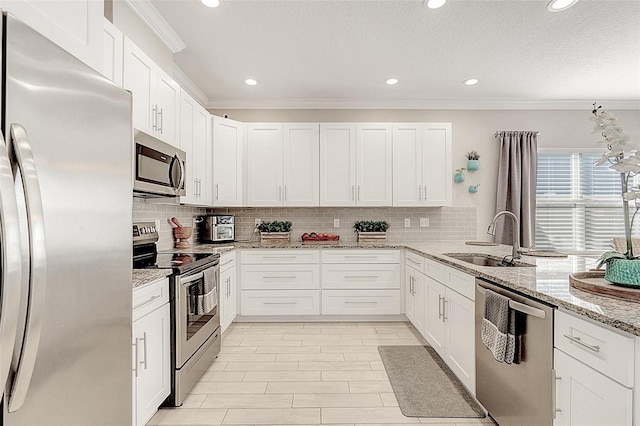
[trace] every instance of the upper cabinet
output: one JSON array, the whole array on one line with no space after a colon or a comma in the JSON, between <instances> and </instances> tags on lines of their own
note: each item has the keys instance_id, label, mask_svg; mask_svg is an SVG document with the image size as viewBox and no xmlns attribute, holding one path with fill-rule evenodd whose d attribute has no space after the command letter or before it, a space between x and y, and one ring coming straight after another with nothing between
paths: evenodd
<instances>
[{"instance_id":1,"label":"upper cabinet","mask_svg":"<svg viewBox=\"0 0 640 426\"><path fill-rule=\"evenodd\" d=\"M0 7L35 29L49 39L63 48L94 69L99 71L103 69L103 55L102 51L103 37L103 26L104 4L103 0L79 0L69 1L47 0L0 0Z\"/></svg>"},{"instance_id":2,"label":"upper cabinet","mask_svg":"<svg viewBox=\"0 0 640 426\"><path fill-rule=\"evenodd\" d=\"M392 128L390 123L322 123L320 129L320 204L324 206L390 206L392 201Z\"/></svg>"},{"instance_id":3,"label":"upper cabinet","mask_svg":"<svg viewBox=\"0 0 640 426\"><path fill-rule=\"evenodd\" d=\"M393 206L452 206L451 135L451 123L404 123L393 125Z\"/></svg>"},{"instance_id":4,"label":"upper cabinet","mask_svg":"<svg viewBox=\"0 0 640 426\"><path fill-rule=\"evenodd\" d=\"M220 117L214 116L212 121L213 127L213 195L212 206L241 206L243 191L243 140L244 127L243 123Z\"/></svg>"},{"instance_id":5,"label":"upper cabinet","mask_svg":"<svg viewBox=\"0 0 640 426\"><path fill-rule=\"evenodd\" d=\"M283 124L277 123L252 123L247 125L248 166L247 201L249 206L319 206L319 143L318 124L298 123Z\"/></svg>"},{"instance_id":6,"label":"upper cabinet","mask_svg":"<svg viewBox=\"0 0 640 426\"><path fill-rule=\"evenodd\" d=\"M181 131L180 140L180 148L187 154L185 187L187 195L181 198L181 203L195 205L208 206L212 204L212 184L211 164L212 158L211 115L190 96L186 91L182 90L180 100L180 127Z\"/></svg>"},{"instance_id":7,"label":"upper cabinet","mask_svg":"<svg viewBox=\"0 0 640 426\"><path fill-rule=\"evenodd\" d=\"M103 22L104 26L103 37L103 51L102 74L119 86L122 87L123 83L123 48L124 38L122 32L115 27L110 21L105 18Z\"/></svg>"},{"instance_id":8,"label":"upper cabinet","mask_svg":"<svg viewBox=\"0 0 640 426\"><path fill-rule=\"evenodd\" d=\"M134 127L175 146L179 145L180 130L179 128L180 86L157 66L149 57L130 40L125 37L124 42L124 76L123 87L133 92L133 119Z\"/></svg>"}]
</instances>

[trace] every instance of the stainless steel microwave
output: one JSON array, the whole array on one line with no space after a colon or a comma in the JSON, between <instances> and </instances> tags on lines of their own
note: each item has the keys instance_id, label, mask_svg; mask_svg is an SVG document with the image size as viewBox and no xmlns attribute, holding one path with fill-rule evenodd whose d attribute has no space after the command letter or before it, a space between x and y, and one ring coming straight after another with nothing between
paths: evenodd
<instances>
[{"instance_id":1,"label":"stainless steel microwave","mask_svg":"<svg viewBox=\"0 0 640 426\"><path fill-rule=\"evenodd\" d=\"M134 130L135 151L134 168L134 195L141 196L163 196L174 197L186 195L185 186L186 162L186 156L185 152L139 130Z\"/></svg>"}]
</instances>

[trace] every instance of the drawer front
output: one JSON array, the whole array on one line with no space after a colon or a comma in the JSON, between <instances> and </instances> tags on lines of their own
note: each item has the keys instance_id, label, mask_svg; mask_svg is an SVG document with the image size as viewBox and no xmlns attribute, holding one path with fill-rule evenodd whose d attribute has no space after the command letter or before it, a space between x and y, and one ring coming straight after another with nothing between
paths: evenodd
<instances>
[{"instance_id":1,"label":"drawer front","mask_svg":"<svg viewBox=\"0 0 640 426\"><path fill-rule=\"evenodd\" d=\"M554 338L556 347L566 353L583 362L596 370L626 386L632 387L634 383L634 342L632 337L623 335L561 311L556 311L555 329Z\"/></svg>"},{"instance_id":2,"label":"drawer front","mask_svg":"<svg viewBox=\"0 0 640 426\"><path fill-rule=\"evenodd\" d=\"M341 264L322 264L322 289L400 289L400 265L388 264L357 264L353 265Z\"/></svg>"},{"instance_id":3,"label":"drawer front","mask_svg":"<svg viewBox=\"0 0 640 426\"><path fill-rule=\"evenodd\" d=\"M400 250L380 250L368 249L346 250L327 249L322 251L322 263L345 263L349 264L362 263L371 263L375 264L384 263L400 263Z\"/></svg>"},{"instance_id":4,"label":"drawer front","mask_svg":"<svg viewBox=\"0 0 640 426\"><path fill-rule=\"evenodd\" d=\"M241 298L241 315L319 315L320 311L319 306L319 290L272 290L268 291L254 290L243 290Z\"/></svg>"},{"instance_id":5,"label":"drawer front","mask_svg":"<svg viewBox=\"0 0 640 426\"><path fill-rule=\"evenodd\" d=\"M475 277L473 276L445 266L445 277L444 284L448 287L475 302Z\"/></svg>"},{"instance_id":6,"label":"drawer front","mask_svg":"<svg viewBox=\"0 0 640 426\"><path fill-rule=\"evenodd\" d=\"M164 278L133 290L133 321L134 321L151 312L169 302L169 278Z\"/></svg>"},{"instance_id":7,"label":"drawer front","mask_svg":"<svg viewBox=\"0 0 640 426\"><path fill-rule=\"evenodd\" d=\"M220 268L221 272L229 269L235 267L236 259L236 255L235 251L233 251L221 255L220 260Z\"/></svg>"},{"instance_id":8,"label":"drawer front","mask_svg":"<svg viewBox=\"0 0 640 426\"><path fill-rule=\"evenodd\" d=\"M242 264L268 264L319 263L320 255L318 250L307 249L303 250L248 250L242 252Z\"/></svg>"},{"instance_id":9,"label":"drawer front","mask_svg":"<svg viewBox=\"0 0 640 426\"><path fill-rule=\"evenodd\" d=\"M292 265L243 265L241 269L241 288L254 290L303 289L320 289L320 282L319 265L294 264Z\"/></svg>"},{"instance_id":10,"label":"drawer front","mask_svg":"<svg viewBox=\"0 0 640 426\"><path fill-rule=\"evenodd\" d=\"M407 250L405 253L405 260L406 266L410 267L420 272L425 272L425 258L419 255L414 253Z\"/></svg>"},{"instance_id":11,"label":"drawer front","mask_svg":"<svg viewBox=\"0 0 640 426\"><path fill-rule=\"evenodd\" d=\"M438 262L428 259L424 259L424 273L428 276L441 283L445 283L445 274L446 266Z\"/></svg>"},{"instance_id":12,"label":"drawer front","mask_svg":"<svg viewBox=\"0 0 640 426\"><path fill-rule=\"evenodd\" d=\"M369 315L392 314L400 314L400 290L322 290L322 314L358 314Z\"/></svg>"}]
</instances>

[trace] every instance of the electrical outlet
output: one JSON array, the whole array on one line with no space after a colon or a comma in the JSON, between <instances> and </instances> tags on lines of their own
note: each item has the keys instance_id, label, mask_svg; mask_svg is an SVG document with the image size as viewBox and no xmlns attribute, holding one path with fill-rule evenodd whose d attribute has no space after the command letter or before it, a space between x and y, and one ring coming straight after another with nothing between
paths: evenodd
<instances>
[{"instance_id":1,"label":"electrical outlet","mask_svg":"<svg viewBox=\"0 0 640 426\"><path fill-rule=\"evenodd\" d=\"M405 218L404 221L404 227L407 228L411 227L411 219L409 218Z\"/></svg>"},{"instance_id":2,"label":"electrical outlet","mask_svg":"<svg viewBox=\"0 0 640 426\"><path fill-rule=\"evenodd\" d=\"M256 227L261 224L261 220L260 218L256 218L255 221L255 225L253 226L257 226Z\"/></svg>"},{"instance_id":3,"label":"electrical outlet","mask_svg":"<svg viewBox=\"0 0 640 426\"><path fill-rule=\"evenodd\" d=\"M420 218L420 227L429 227L429 218Z\"/></svg>"},{"instance_id":4,"label":"electrical outlet","mask_svg":"<svg viewBox=\"0 0 640 426\"><path fill-rule=\"evenodd\" d=\"M333 222L333 227L335 228L339 228L340 226L340 219L334 219Z\"/></svg>"}]
</instances>

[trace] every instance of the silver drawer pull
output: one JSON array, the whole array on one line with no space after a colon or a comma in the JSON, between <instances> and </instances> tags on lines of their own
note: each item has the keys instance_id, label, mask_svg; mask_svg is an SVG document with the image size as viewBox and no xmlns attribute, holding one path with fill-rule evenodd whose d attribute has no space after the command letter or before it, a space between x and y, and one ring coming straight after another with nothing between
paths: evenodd
<instances>
[{"instance_id":1,"label":"silver drawer pull","mask_svg":"<svg viewBox=\"0 0 640 426\"><path fill-rule=\"evenodd\" d=\"M266 279L294 279L298 277L294 276L264 276L261 278Z\"/></svg>"},{"instance_id":2,"label":"silver drawer pull","mask_svg":"<svg viewBox=\"0 0 640 426\"><path fill-rule=\"evenodd\" d=\"M295 305L299 302L263 302L264 305Z\"/></svg>"},{"instance_id":3,"label":"silver drawer pull","mask_svg":"<svg viewBox=\"0 0 640 426\"><path fill-rule=\"evenodd\" d=\"M155 295L148 300L143 303L138 305L133 308L135 310L149 304L155 300L161 297L161 295Z\"/></svg>"},{"instance_id":4,"label":"silver drawer pull","mask_svg":"<svg viewBox=\"0 0 640 426\"><path fill-rule=\"evenodd\" d=\"M415 264L420 264L422 263L411 258L407 258L407 260Z\"/></svg>"},{"instance_id":5,"label":"silver drawer pull","mask_svg":"<svg viewBox=\"0 0 640 426\"><path fill-rule=\"evenodd\" d=\"M600 351L600 346L592 345L590 345L581 341L580 337L575 337L564 334L564 337L571 341L584 347L594 352L599 353Z\"/></svg>"},{"instance_id":6,"label":"silver drawer pull","mask_svg":"<svg viewBox=\"0 0 640 426\"><path fill-rule=\"evenodd\" d=\"M346 301L343 303L348 304L377 304L380 302L374 301Z\"/></svg>"}]
</instances>

